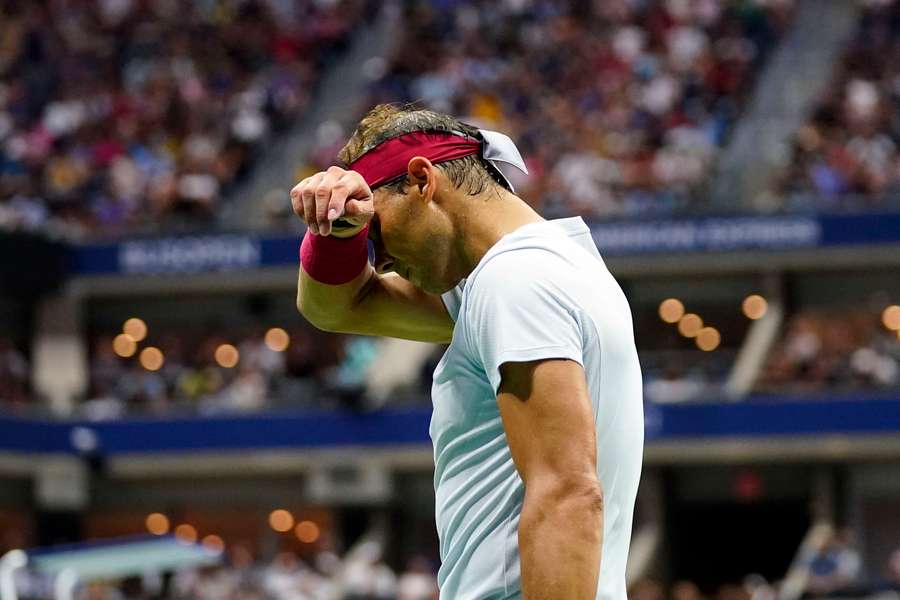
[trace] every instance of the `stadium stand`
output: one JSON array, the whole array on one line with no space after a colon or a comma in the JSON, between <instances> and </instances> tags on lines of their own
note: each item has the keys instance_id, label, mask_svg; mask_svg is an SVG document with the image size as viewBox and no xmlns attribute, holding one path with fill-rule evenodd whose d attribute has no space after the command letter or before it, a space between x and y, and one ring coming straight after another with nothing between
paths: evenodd
<instances>
[{"instance_id":1,"label":"stadium stand","mask_svg":"<svg viewBox=\"0 0 900 600\"><path fill-rule=\"evenodd\" d=\"M131 414L197 414L210 416L218 414L255 412L276 408L334 408L362 393L362 382L349 374L370 360L372 342L364 338L330 335L302 325L288 332L280 328L249 333L231 329L216 333L179 330L154 332L152 344L142 344L140 349L123 334L101 336L95 340L89 368L91 385L87 400L77 413L90 419L109 419Z\"/></svg>"},{"instance_id":2,"label":"stadium stand","mask_svg":"<svg viewBox=\"0 0 900 600\"><path fill-rule=\"evenodd\" d=\"M6 0L0 4L0 141L0 229L42 230L66 238L108 236L149 229L207 226L212 222L224 191L247 172L262 145L309 106L318 76L340 50L366 9L364 1L318 2L172 2L21 2Z\"/></svg>"},{"instance_id":3,"label":"stadium stand","mask_svg":"<svg viewBox=\"0 0 900 600\"><path fill-rule=\"evenodd\" d=\"M900 381L900 326L888 328L890 312L845 307L831 310L801 310L788 320L782 338L774 349L757 385L758 391L800 391L812 393L828 390L896 390Z\"/></svg>"},{"instance_id":4,"label":"stadium stand","mask_svg":"<svg viewBox=\"0 0 900 600\"><path fill-rule=\"evenodd\" d=\"M867 2L855 36L835 70L833 80L809 120L794 136L790 165L775 183L775 193L784 208L800 210L872 210L896 207L900 184L900 124L898 120L898 102L897 79L900 75L900 63L896 58L900 49L900 6L895 2Z\"/></svg>"},{"instance_id":5,"label":"stadium stand","mask_svg":"<svg viewBox=\"0 0 900 600\"><path fill-rule=\"evenodd\" d=\"M645 382L645 458L628 579L631 600L769 600L895 598L900 586L898 458L900 454L900 213L717 216L706 213L711 176L772 53L786 49L798 15L847 0L613 0L593 3L532 0L222 0L179 3L170 0L0 1L0 338L0 600L10 561L24 548L32 557L122 536L168 540L211 566L85 577L75 600L436 600L437 539L434 530L429 387L441 346L393 354L382 339L319 333L294 312L299 224L293 216L277 224L292 231L199 231L178 235L186 228L210 228L231 191L258 173L274 135L311 114L316 92L371 9L400 7L393 52L369 56L358 79L372 83L354 103L415 100L508 132L520 144L533 175L516 185L548 217L585 214L605 260L630 300ZM793 165L777 183L780 209L892 209L899 197L896 104L898 5L890 0L861 0L862 21L825 100L796 138ZM42 575L35 560L17 573L18 600L55 600L61 577ZM337 123L325 122L310 136L322 142L306 158L305 171L329 165L342 141ZM316 543L270 521L276 507L317 515ZM368 552L360 542L374 524L384 525L383 553ZM41 250L20 229L78 241ZM377 395L364 370L398 371ZM696 313L714 333L687 332L687 313ZM146 319L146 335L127 326L129 316ZM149 519L164 515L166 526L157 532ZM726 194L737 208L754 200Z\"/></svg>"},{"instance_id":6,"label":"stadium stand","mask_svg":"<svg viewBox=\"0 0 900 600\"><path fill-rule=\"evenodd\" d=\"M793 0L762 3L718 0L706 2L613 2L596 4L525 2L406 2L404 19L415 24L382 69L385 73L373 84L369 102L411 102L465 116L475 122L505 131L519 142L532 176L519 182L520 192L546 216L627 217L695 209L704 205L702 192L716 155L740 111L757 71L791 19ZM329 165L338 146L333 141L312 151L308 170Z\"/></svg>"}]
</instances>

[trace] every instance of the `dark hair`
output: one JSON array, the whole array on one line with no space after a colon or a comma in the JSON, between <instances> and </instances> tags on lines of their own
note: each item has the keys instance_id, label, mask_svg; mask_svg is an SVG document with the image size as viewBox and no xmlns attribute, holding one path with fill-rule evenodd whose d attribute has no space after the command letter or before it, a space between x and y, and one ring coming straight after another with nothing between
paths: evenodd
<instances>
[{"instance_id":1,"label":"dark hair","mask_svg":"<svg viewBox=\"0 0 900 600\"><path fill-rule=\"evenodd\" d=\"M405 134L420 131L460 132L480 139L478 129L451 116L411 105L379 104L374 107L362 118L352 136L338 154L338 158L347 165L386 140ZM453 184L471 196L482 192L490 185L498 184L505 187L505 183L480 156L473 155L441 163L437 166L442 169ZM406 193L406 179L384 186L399 193Z\"/></svg>"}]
</instances>

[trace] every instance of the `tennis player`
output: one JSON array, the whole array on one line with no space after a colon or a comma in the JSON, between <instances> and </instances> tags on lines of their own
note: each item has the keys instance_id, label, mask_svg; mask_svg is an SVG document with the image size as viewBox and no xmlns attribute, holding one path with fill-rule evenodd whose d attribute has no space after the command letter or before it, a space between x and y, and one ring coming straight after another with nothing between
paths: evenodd
<instances>
[{"instance_id":1,"label":"tennis player","mask_svg":"<svg viewBox=\"0 0 900 600\"><path fill-rule=\"evenodd\" d=\"M641 378L629 304L598 253L588 228L579 217L546 222L515 194L504 170L526 168L513 142L503 134L477 129L449 116L430 111L379 104L366 115L339 156L347 169L335 166L301 181L291 192L293 208L310 228L302 243L297 307L310 322L324 330L450 343L433 376L433 413L429 431L434 445L437 526L442 562L438 577L442 600L491 600L509 598L532 600L624 600L626 562L642 459L643 429ZM367 240L374 244L374 265L368 261Z\"/></svg>"}]
</instances>

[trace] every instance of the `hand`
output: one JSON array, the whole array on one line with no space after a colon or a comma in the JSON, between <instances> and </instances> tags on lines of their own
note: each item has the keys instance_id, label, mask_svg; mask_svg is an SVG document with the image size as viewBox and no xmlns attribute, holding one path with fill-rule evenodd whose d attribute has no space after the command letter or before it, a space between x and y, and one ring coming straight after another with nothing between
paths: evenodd
<instances>
[{"instance_id":1,"label":"hand","mask_svg":"<svg viewBox=\"0 0 900 600\"><path fill-rule=\"evenodd\" d=\"M374 215L373 193L361 175L354 171L332 166L326 171L318 173L301 181L291 191L292 206L295 213L307 223L309 229L313 234L326 236L333 233L337 237L350 237L360 231L371 219ZM332 224L338 217L356 226L333 232Z\"/></svg>"}]
</instances>

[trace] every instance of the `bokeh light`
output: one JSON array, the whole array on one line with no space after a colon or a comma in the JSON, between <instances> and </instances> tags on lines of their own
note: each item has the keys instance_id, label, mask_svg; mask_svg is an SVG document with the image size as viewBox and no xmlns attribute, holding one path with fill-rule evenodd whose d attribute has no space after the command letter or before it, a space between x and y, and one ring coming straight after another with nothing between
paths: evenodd
<instances>
[{"instance_id":1,"label":"bokeh light","mask_svg":"<svg viewBox=\"0 0 900 600\"><path fill-rule=\"evenodd\" d=\"M702 350L707 352L715 350L721 344L721 336L718 330L712 327L703 327L698 333L695 340L697 347Z\"/></svg>"},{"instance_id":2,"label":"bokeh light","mask_svg":"<svg viewBox=\"0 0 900 600\"><path fill-rule=\"evenodd\" d=\"M233 368L239 361L239 352L235 346L231 344L220 344L215 351L215 360L221 367L228 368Z\"/></svg>"},{"instance_id":3,"label":"bokeh light","mask_svg":"<svg viewBox=\"0 0 900 600\"><path fill-rule=\"evenodd\" d=\"M146 369L150 371L157 371L164 365L164 356L160 349L151 346L143 349L139 356L140 364Z\"/></svg>"},{"instance_id":4,"label":"bokeh light","mask_svg":"<svg viewBox=\"0 0 900 600\"><path fill-rule=\"evenodd\" d=\"M896 305L890 305L883 310L882 317L882 321L885 327L890 330L900 331L900 306Z\"/></svg>"},{"instance_id":5,"label":"bokeh light","mask_svg":"<svg viewBox=\"0 0 900 600\"><path fill-rule=\"evenodd\" d=\"M753 294L744 299L742 305L743 314L749 319L753 320L757 320L763 317L767 313L768 304L765 298L757 294Z\"/></svg>"},{"instance_id":6,"label":"bokeh light","mask_svg":"<svg viewBox=\"0 0 900 600\"><path fill-rule=\"evenodd\" d=\"M146 517L146 527L149 532L154 535L164 535L169 532L170 524L169 519L164 515L160 513L152 513Z\"/></svg>"},{"instance_id":7,"label":"bokeh light","mask_svg":"<svg viewBox=\"0 0 900 600\"><path fill-rule=\"evenodd\" d=\"M142 341L147 336L147 327L144 321L137 317L133 318L129 318L123 325L123 332L132 338L136 342Z\"/></svg>"},{"instance_id":8,"label":"bokeh light","mask_svg":"<svg viewBox=\"0 0 900 600\"><path fill-rule=\"evenodd\" d=\"M317 524L308 520L298 522L295 532L297 539L302 542L310 544L316 542L320 535L320 530Z\"/></svg>"},{"instance_id":9,"label":"bokeh light","mask_svg":"<svg viewBox=\"0 0 900 600\"><path fill-rule=\"evenodd\" d=\"M678 330L681 335L690 338L696 337L704 325L701 318L697 315L692 313L688 313L681 318L678 323Z\"/></svg>"},{"instance_id":10,"label":"bokeh light","mask_svg":"<svg viewBox=\"0 0 900 600\"><path fill-rule=\"evenodd\" d=\"M276 327L268 330L265 336L265 345L271 350L277 352L282 352L286 350L290 342L290 338L287 332L282 328Z\"/></svg>"},{"instance_id":11,"label":"bokeh light","mask_svg":"<svg viewBox=\"0 0 900 600\"><path fill-rule=\"evenodd\" d=\"M275 531L282 532L290 531L296 521L293 516L289 511L282 509L278 509L271 512L269 516L269 524Z\"/></svg>"},{"instance_id":12,"label":"bokeh light","mask_svg":"<svg viewBox=\"0 0 900 600\"><path fill-rule=\"evenodd\" d=\"M672 324L677 323L684 316L685 310L683 303L679 300L674 298L669 298L660 303L659 310L659 316L664 322Z\"/></svg>"},{"instance_id":13,"label":"bokeh light","mask_svg":"<svg viewBox=\"0 0 900 600\"><path fill-rule=\"evenodd\" d=\"M174 533L175 536L178 541L184 544L192 544L196 542L198 534L196 528L189 524L180 524L175 528Z\"/></svg>"},{"instance_id":14,"label":"bokeh light","mask_svg":"<svg viewBox=\"0 0 900 600\"><path fill-rule=\"evenodd\" d=\"M133 356L137 349L137 345L134 339L128 334L123 333L116 336L113 341L113 349L116 354L121 357L126 358Z\"/></svg>"},{"instance_id":15,"label":"bokeh light","mask_svg":"<svg viewBox=\"0 0 900 600\"><path fill-rule=\"evenodd\" d=\"M211 534L204 537L201 542L205 550L211 554L219 554L223 552L225 548L224 540L218 535Z\"/></svg>"}]
</instances>

